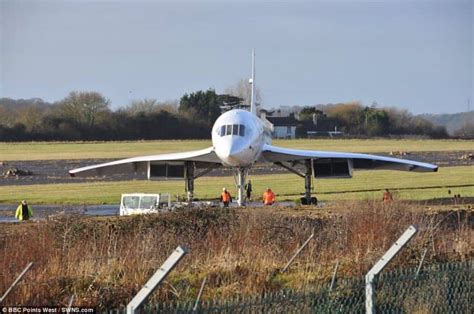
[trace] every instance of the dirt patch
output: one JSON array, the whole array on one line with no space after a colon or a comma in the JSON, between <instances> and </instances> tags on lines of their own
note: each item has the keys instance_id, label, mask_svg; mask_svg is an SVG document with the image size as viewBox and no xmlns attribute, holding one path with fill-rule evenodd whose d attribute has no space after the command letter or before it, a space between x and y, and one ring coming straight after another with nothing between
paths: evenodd
<instances>
[{"instance_id":1,"label":"dirt patch","mask_svg":"<svg viewBox=\"0 0 474 314\"><path fill-rule=\"evenodd\" d=\"M28 170L24 170L14 167L12 167L8 169L2 174L4 178L12 177L29 176L33 175L33 172Z\"/></svg>"}]
</instances>

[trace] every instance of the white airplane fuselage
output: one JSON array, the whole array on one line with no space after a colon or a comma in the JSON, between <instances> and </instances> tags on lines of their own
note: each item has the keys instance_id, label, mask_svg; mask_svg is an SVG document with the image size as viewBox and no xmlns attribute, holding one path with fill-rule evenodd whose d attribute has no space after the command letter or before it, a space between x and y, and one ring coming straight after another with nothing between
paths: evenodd
<instances>
[{"instance_id":1,"label":"white airplane fuselage","mask_svg":"<svg viewBox=\"0 0 474 314\"><path fill-rule=\"evenodd\" d=\"M264 124L260 118L248 111L239 109L235 109L224 113L216 121L212 129L212 143L217 155L224 165L234 167L249 167L258 160L261 154L264 144L271 144L271 130Z\"/></svg>"}]
</instances>

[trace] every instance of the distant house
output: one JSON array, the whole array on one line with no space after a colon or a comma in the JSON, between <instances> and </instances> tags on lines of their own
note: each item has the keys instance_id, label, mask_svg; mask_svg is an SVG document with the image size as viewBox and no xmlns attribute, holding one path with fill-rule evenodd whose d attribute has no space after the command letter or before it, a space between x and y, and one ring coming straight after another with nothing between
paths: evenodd
<instances>
[{"instance_id":1,"label":"distant house","mask_svg":"<svg viewBox=\"0 0 474 314\"><path fill-rule=\"evenodd\" d=\"M269 111L262 109L260 111L260 116L264 122L272 125L272 138L281 139L294 139L296 136L301 137L313 138L322 137L340 137L345 134L337 129L337 120L326 116L322 111L318 114L313 114L311 119L306 119L302 121L293 113L291 113L287 116L282 116L282 112L279 110Z\"/></svg>"},{"instance_id":2,"label":"distant house","mask_svg":"<svg viewBox=\"0 0 474 314\"><path fill-rule=\"evenodd\" d=\"M341 137L345 134L337 129L337 120L326 116L327 115L321 112L320 114L313 114L312 120L308 121L304 121L300 126L304 131L306 133L306 137L310 138L325 137Z\"/></svg>"},{"instance_id":3,"label":"distant house","mask_svg":"<svg viewBox=\"0 0 474 314\"><path fill-rule=\"evenodd\" d=\"M273 124L274 129L272 135L273 138L284 139L294 139L296 135L296 128L299 123L294 114L290 114L289 116L285 117L278 117L268 116L264 113L262 113L263 117L261 118L266 118L269 122Z\"/></svg>"}]
</instances>

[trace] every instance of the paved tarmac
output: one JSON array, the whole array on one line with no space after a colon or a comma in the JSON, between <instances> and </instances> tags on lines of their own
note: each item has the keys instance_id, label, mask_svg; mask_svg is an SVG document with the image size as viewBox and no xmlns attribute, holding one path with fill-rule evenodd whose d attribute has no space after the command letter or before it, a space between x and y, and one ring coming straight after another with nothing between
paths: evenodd
<instances>
[{"instance_id":1,"label":"paved tarmac","mask_svg":"<svg viewBox=\"0 0 474 314\"><path fill-rule=\"evenodd\" d=\"M49 216L62 213L67 214L76 214L92 216L118 216L119 214L120 205L86 205L88 206L80 205L37 205L31 204L35 216L30 220L37 221L45 220ZM14 214L18 204L0 204L0 223L11 222L19 222L15 219ZM195 202L194 205L198 207L201 206L217 206L222 207L222 203L202 202ZM277 202L274 206L289 207L297 205L293 202ZM246 205L253 207L252 208L265 206L260 202L252 202ZM238 206L236 202L230 204L230 208L237 208ZM172 204L178 207L189 206L185 203L180 204Z\"/></svg>"}]
</instances>

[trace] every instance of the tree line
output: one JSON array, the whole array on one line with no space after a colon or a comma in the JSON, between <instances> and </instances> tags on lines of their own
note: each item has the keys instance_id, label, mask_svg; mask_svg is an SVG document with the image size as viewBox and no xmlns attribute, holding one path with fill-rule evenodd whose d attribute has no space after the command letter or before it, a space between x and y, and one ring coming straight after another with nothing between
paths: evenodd
<instances>
[{"instance_id":1,"label":"tree line","mask_svg":"<svg viewBox=\"0 0 474 314\"><path fill-rule=\"evenodd\" d=\"M0 141L19 141L42 140L46 141L61 140L69 141L82 140L126 140L149 139L201 139L210 137L209 127L220 113L219 106L223 100L222 96L216 94L214 90L209 90L184 95L179 104L175 101L159 102L154 99L148 99L133 101L129 106L116 110L110 109L110 101L98 92L71 92L66 98L54 103L46 103L40 99L16 100L5 98L0 98Z\"/></svg>"},{"instance_id":2,"label":"tree line","mask_svg":"<svg viewBox=\"0 0 474 314\"><path fill-rule=\"evenodd\" d=\"M431 138L448 138L449 136L444 126L440 126L418 116L415 116L406 110L391 107L385 108L379 108L376 106L364 106L358 102L349 102L336 104L320 105L309 107L304 107L299 113L299 119L302 123L298 130L301 137L307 131L313 129L315 125L321 124L325 126L328 131L335 128L347 135L358 137L372 137L405 136L411 135L418 136L423 136ZM310 121L314 123L307 123Z\"/></svg>"},{"instance_id":3,"label":"tree line","mask_svg":"<svg viewBox=\"0 0 474 314\"><path fill-rule=\"evenodd\" d=\"M0 98L0 141L27 141L40 140L45 141L112 140L167 139L210 139L210 130L217 117L225 110L237 104L245 105L244 98L247 92L241 83L242 87L228 90L229 94L218 94L212 89L185 94L179 100L160 102L155 99L136 100L124 108L112 110L110 101L98 92L76 91L70 93L60 101L49 103L38 98L32 99L20 99ZM299 114L299 123L297 133L300 137L306 137L306 131L314 128L315 124L326 125L330 128L336 127L346 135L368 137L400 136L413 135L440 138L449 137L444 127L439 127L428 121L413 115L407 111L394 108L386 108L368 107L356 102L312 106L292 109Z\"/></svg>"}]
</instances>

